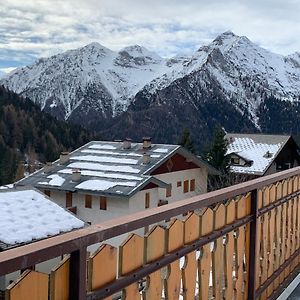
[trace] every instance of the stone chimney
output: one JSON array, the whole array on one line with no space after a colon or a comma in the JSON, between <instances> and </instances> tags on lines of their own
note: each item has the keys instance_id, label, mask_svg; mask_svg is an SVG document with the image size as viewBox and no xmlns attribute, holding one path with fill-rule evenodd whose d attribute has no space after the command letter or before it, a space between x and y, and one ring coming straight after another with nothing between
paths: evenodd
<instances>
[{"instance_id":1,"label":"stone chimney","mask_svg":"<svg viewBox=\"0 0 300 300\"><path fill-rule=\"evenodd\" d=\"M46 164L44 166L44 173L49 174L51 172L52 168L52 162L46 162Z\"/></svg>"},{"instance_id":2,"label":"stone chimney","mask_svg":"<svg viewBox=\"0 0 300 300\"><path fill-rule=\"evenodd\" d=\"M62 165L67 163L68 162L70 157L69 152L61 152L60 157L59 163Z\"/></svg>"},{"instance_id":3,"label":"stone chimney","mask_svg":"<svg viewBox=\"0 0 300 300\"><path fill-rule=\"evenodd\" d=\"M144 153L143 156L143 164L149 164L150 162L150 154L146 153Z\"/></svg>"},{"instance_id":4,"label":"stone chimney","mask_svg":"<svg viewBox=\"0 0 300 300\"><path fill-rule=\"evenodd\" d=\"M123 149L131 149L131 144L132 140L130 138L126 138L123 142Z\"/></svg>"},{"instance_id":5,"label":"stone chimney","mask_svg":"<svg viewBox=\"0 0 300 300\"><path fill-rule=\"evenodd\" d=\"M151 138L149 137L143 137L143 149L150 149L151 147Z\"/></svg>"},{"instance_id":6,"label":"stone chimney","mask_svg":"<svg viewBox=\"0 0 300 300\"><path fill-rule=\"evenodd\" d=\"M77 182L79 182L81 178L81 170L79 169L73 169L72 172L72 181Z\"/></svg>"}]
</instances>

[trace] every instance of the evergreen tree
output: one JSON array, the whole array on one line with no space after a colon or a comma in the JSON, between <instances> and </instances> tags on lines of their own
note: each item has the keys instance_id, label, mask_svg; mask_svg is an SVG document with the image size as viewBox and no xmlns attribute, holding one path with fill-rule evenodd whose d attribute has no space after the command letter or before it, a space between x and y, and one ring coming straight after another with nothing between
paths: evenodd
<instances>
[{"instance_id":1,"label":"evergreen tree","mask_svg":"<svg viewBox=\"0 0 300 300\"><path fill-rule=\"evenodd\" d=\"M184 128L181 135L178 140L177 144L181 145L182 146L191 152L195 154L196 152L193 140L192 140L189 129L188 128Z\"/></svg>"},{"instance_id":2,"label":"evergreen tree","mask_svg":"<svg viewBox=\"0 0 300 300\"><path fill-rule=\"evenodd\" d=\"M226 154L227 150L227 142L224 137L225 137L225 135L224 131L220 128L216 128L214 133L213 140L213 141L210 148L205 155L206 160L214 167L224 174L227 174L229 171L229 158Z\"/></svg>"},{"instance_id":3,"label":"evergreen tree","mask_svg":"<svg viewBox=\"0 0 300 300\"><path fill-rule=\"evenodd\" d=\"M214 134L213 140L211 145L204 155L207 162L221 172L218 176L208 176L208 188L210 191L222 188L231 185L231 176L230 171L229 156L226 155L227 149L227 142L224 137L225 137L225 132L220 128L216 128Z\"/></svg>"},{"instance_id":4,"label":"evergreen tree","mask_svg":"<svg viewBox=\"0 0 300 300\"><path fill-rule=\"evenodd\" d=\"M88 132L79 126L74 124L68 124L53 117L45 112L41 112L40 108L28 99L23 98L1 86L0 87L0 185L7 184L22 177L24 173L24 162L32 172L39 164L39 162L43 163L47 161L52 161L56 159L61 151L67 151L78 147L93 139L97 139L98 137Z\"/></svg>"}]
</instances>

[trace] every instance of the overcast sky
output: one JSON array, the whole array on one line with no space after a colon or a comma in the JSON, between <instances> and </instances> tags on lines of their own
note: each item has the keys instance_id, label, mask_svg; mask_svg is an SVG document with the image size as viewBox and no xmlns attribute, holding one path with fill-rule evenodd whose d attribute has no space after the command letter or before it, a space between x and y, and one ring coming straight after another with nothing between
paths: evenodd
<instances>
[{"instance_id":1,"label":"overcast sky","mask_svg":"<svg viewBox=\"0 0 300 300\"><path fill-rule=\"evenodd\" d=\"M239 35L244 35L256 43L274 52L285 54L289 54L300 50L300 0L226 0L197 0L193 1L171 0L73 0L0 0L0 71L6 71L10 68L32 63L36 58L48 56L65 50L79 47L94 41L114 50L118 50L129 45L138 44L167 57L180 53L190 52L211 41L219 34L225 31L230 30Z\"/></svg>"}]
</instances>

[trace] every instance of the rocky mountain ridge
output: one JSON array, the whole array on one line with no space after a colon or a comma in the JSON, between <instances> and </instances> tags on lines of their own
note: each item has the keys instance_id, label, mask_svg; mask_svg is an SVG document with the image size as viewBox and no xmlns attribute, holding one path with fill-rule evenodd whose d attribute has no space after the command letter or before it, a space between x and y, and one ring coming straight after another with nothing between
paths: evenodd
<instances>
[{"instance_id":1,"label":"rocky mountain ridge","mask_svg":"<svg viewBox=\"0 0 300 300\"><path fill-rule=\"evenodd\" d=\"M118 52L111 51L97 43L90 44L82 48L65 52L46 59L41 59L33 65L15 70L0 81L3 85L16 92L28 97L42 108L59 118L76 122L99 132L106 138L121 138L127 135L139 139L141 135L151 135L158 141L173 142L183 127L189 127L196 138L199 145L203 145L203 138L208 139L214 126L222 126L229 131L273 131L270 104L282 107L291 107L293 119L298 117L298 110L294 108L298 105L300 93L300 53L284 56L275 54L253 43L246 37L240 37L229 31L222 34L207 46L200 47L192 56L179 56L169 59L162 58L156 54L138 45L127 47ZM290 133L298 129L285 123L276 127L283 133Z\"/></svg>"}]
</instances>

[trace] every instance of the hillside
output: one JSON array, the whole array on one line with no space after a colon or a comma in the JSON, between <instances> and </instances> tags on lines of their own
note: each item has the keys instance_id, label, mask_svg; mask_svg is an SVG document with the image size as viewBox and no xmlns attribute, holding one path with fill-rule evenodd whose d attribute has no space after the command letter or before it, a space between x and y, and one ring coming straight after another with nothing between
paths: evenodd
<instances>
[{"instance_id":1,"label":"hillside","mask_svg":"<svg viewBox=\"0 0 300 300\"><path fill-rule=\"evenodd\" d=\"M26 171L29 171L29 167L39 166L39 162L53 161L58 158L60 151L71 150L85 143L95 137L77 125L72 125L58 120L45 112L41 112L39 107L27 99L23 98L1 86L0 87L0 181L0 185L6 184L11 182L21 176L23 161L28 167Z\"/></svg>"},{"instance_id":2,"label":"hillside","mask_svg":"<svg viewBox=\"0 0 300 300\"><path fill-rule=\"evenodd\" d=\"M128 136L138 141L143 135L152 136L155 142L165 142L174 143L184 127L188 127L197 144L201 149L210 138L214 127L219 126L224 127L226 131L247 132L298 133L298 127L295 123L291 124L290 120L298 120L299 116L298 104L300 95L300 53L285 56L276 54L258 46L246 37L236 35L231 32L224 32L208 45L202 47L191 56L179 56L169 59L162 58L141 46L127 47L117 52L109 49L97 43L93 43L84 47L39 60L32 65L15 70L1 79L0 83L14 91L31 99L45 111L60 119L77 123L98 132L106 139L121 138Z\"/></svg>"}]
</instances>

